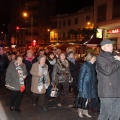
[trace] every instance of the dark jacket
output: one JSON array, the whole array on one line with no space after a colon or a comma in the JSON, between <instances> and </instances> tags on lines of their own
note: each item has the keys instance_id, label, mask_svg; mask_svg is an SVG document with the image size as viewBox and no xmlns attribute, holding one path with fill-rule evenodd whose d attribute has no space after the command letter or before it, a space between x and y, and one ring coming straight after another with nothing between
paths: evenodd
<instances>
[{"instance_id":1,"label":"dark jacket","mask_svg":"<svg viewBox=\"0 0 120 120\"><path fill-rule=\"evenodd\" d=\"M97 82L95 68L94 64L92 64L89 62L84 62L81 66L79 75L78 86L78 90L80 91L79 94L80 97L89 98L89 99L96 98L97 96Z\"/></svg>"},{"instance_id":2,"label":"dark jacket","mask_svg":"<svg viewBox=\"0 0 120 120\"><path fill-rule=\"evenodd\" d=\"M28 72L28 76L26 76L32 78L32 75L30 73L31 67L32 69L32 64L38 61L36 57L31 61L33 62L31 62L25 58L23 61L23 62L26 66L27 72Z\"/></svg>"},{"instance_id":3,"label":"dark jacket","mask_svg":"<svg viewBox=\"0 0 120 120\"><path fill-rule=\"evenodd\" d=\"M47 57L46 62L47 66L48 64L48 70L50 78L50 82L52 82L52 77L53 69L54 65L56 62L53 64L51 64L49 59ZM52 61L52 60L51 59L51 61ZM55 61L56 61L56 60L55 59Z\"/></svg>"},{"instance_id":4,"label":"dark jacket","mask_svg":"<svg viewBox=\"0 0 120 120\"><path fill-rule=\"evenodd\" d=\"M14 90L18 90L16 91L20 90L20 86L19 75L17 71L16 72L16 68L13 62L11 62L8 67L6 73L6 80L5 78L6 84L8 84L16 89L11 89ZM26 75L27 77L27 73L25 64L22 64L21 67L23 71L23 75Z\"/></svg>"},{"instance_id":5,"label":"dark jacket","mask_svg":"<svg viewBox=\"0 0 120 120\"><path fill-rule=\"evenodd\" d=\"M69 64L69 68L70 70L71 76L73 79L73 85L76 86L78 85L78 70L79 66L77 61L75 59L75 64L69 60L68 59Z\"/></svg>"},{"instance_id":6,"label":"dark jacket","mask_svg":"<svg viewBox=\"0 0 120 120\"><path fill-rule=\"evenodd\" d=\"M108 52L101 51L101 53L99 54L97 58L96 67L98 82L98 93L99 97L113 97L117 98L115 97L120 97L120 61L115 60L113 54Z\"/></svg>"}]
</instances>

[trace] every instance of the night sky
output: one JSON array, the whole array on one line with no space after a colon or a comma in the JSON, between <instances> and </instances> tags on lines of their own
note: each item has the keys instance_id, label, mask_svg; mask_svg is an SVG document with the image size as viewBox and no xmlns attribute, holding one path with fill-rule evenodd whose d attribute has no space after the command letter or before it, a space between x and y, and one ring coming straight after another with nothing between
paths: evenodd
<instances>
[{"instance_id":1,"label":"night sky","mask_svg":"<svg viewBox=\"0 0 120 120\"><path fill-rule=\"evenodd\" d=\"M62 0L62 3L61 0L56 0L57 2L57 12L58 14L67 13L72 13L77 11L85 7L92 6L94 2L94 0Z\"/></svg>"},{"instance_id":2,"label":"night sky","mask_svg":"<svg viewBox=\"0 0 120 120\"><path fill-rule=\"evenodd\" d=\"M0 0L0 22L5 23L11 22L10 21L10 9L11 5L10 7L10 1L12 0Z\"/></svg>"},{"instance_id":3,"label":"night sky","mask_svg":"<svg viewBox=\"0 0 120 120\"><path fill-rule=\"evenodd\" d=\"M84 7L93 5L93 1L95 0L56 0L57 5L56 6L56 10L57 14L70 13L75 12L81 9L81 8L85 8ZM11 9L10 2L12 0L0 0L0 23L6 23L10 22L10 13L11 15L10 10L11 12L10 7Z\"/></svg>"}]
</instances>

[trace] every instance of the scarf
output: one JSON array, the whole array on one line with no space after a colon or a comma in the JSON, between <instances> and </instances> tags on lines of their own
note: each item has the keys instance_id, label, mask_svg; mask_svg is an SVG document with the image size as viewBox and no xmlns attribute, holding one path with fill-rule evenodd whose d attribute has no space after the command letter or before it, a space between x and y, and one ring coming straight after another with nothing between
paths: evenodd
<instances>
[{"instance_id":1,"label":"scarf","mask_svg":"<svg viewBox=\"0 0 120 120\"><path fill-rule=\"evenodd\" d=\"M16 66L16 71L18 72L20 85L24 85L23 72L23 71L20 65L19 66L17 62L14 62L15 68Z\"/></svg>"},{"instance_id":2,"label":"scarf","mask_svg":"<svg viewBox=\"0 0 120 120\"><path fill-rule=\"evenodd\" d=\"M47 59L51 65L54 65L56 63L56 59L52 59L54 60L50 59L52 60L48 59L47 57Z\"/></svg>"},{"instance_id":3,"label":"scarf","mask_svg":"<svg viewBox=\"0 0 120 120\"><path fill-rule=\"evenodd\" d=\"M47 69L45 65L43 66L39 65L39 72L43 74L39 77L38 82L38 90L41 91L43 87L44 85L47 90L48 86L48 82L47 73Z\"/></svg>"},{"instance_id":4,"label":"scarf","mask_svg":"<svg viewBox=\"0 0 120 120\"><path fill-rule=\"evenodd\" d=\"M31 58L26 57L26 61L27 59L29 62L33 62L31 61L35 58L34 57L33 55Z\"/></svg>"}]
</instances>

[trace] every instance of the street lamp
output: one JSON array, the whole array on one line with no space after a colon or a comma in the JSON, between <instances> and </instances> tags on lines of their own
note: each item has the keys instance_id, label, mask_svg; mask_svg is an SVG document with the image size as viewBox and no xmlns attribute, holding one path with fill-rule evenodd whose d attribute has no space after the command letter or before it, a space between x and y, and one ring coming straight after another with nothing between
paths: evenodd
<instances>
[{"instance_id":1,"label":"street lamp","mask_svg":"<svg viewBox=\"0 0 120 120\"><path fill-rule=\"evenodd\" d=\"M33 27L33 16L30 17L31 30L31 44L32 46L32 41L33 37L32 39ZM29 16L27 12L23 12L23 14L22 14L24 18L27 18Z\"/></svg>"}]
</instances>

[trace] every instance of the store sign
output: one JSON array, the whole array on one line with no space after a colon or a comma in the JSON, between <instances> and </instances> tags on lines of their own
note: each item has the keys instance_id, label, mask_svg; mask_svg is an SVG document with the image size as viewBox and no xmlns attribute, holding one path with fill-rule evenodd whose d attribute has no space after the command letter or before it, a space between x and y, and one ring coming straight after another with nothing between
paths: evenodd
<instances>
[{"instance_id":1,"label":"store sign","mask_svg":"<svg viewBox=\"0 0 120 120\"><path fill-rule=\"evenodd\" d=\"M107 33L111 33L112 34L116 33L120 33L120 29L111 29L113 30L108 30Z\"/></svg>"},{"instance_id":2,"label":"store sign","mask_svg":"<svg viewBox=\"0 0 120 120\"><path fill-rule=\"evenodd\" d=\"M96 38L102 38L102 29L97 29L96 36Z\"/></svg>"}]
</instances>

